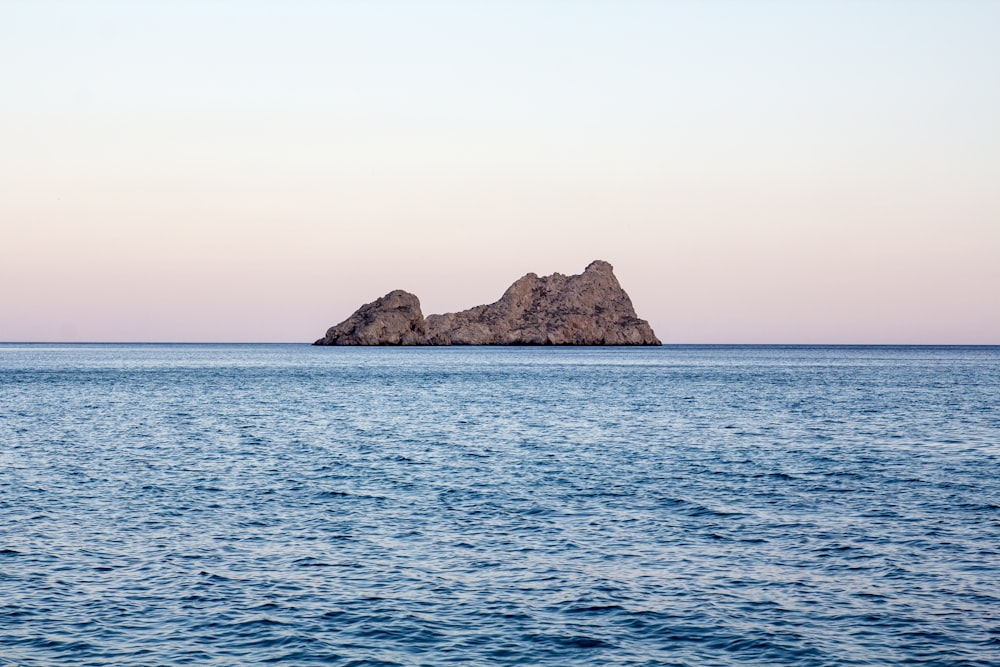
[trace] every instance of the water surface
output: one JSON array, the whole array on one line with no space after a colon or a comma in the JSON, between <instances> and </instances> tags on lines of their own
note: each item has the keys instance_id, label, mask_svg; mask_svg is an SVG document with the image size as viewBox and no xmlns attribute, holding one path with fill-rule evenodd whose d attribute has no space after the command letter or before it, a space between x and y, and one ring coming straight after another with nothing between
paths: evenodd
<instances>
[{"instance_id":1,"label":"water surface","mask_svg":"<svg viewBox=\"0 0 1000 667\"><path fill-rule=\"evenodd\" d=\"M472 664L605 665L997 665L1000 655L1000 348L837 347L491 348L315 348L303 345L26 345L0 344L0 665L225 665L266 663L356 665Z\"/></svg>"}]
</instances>

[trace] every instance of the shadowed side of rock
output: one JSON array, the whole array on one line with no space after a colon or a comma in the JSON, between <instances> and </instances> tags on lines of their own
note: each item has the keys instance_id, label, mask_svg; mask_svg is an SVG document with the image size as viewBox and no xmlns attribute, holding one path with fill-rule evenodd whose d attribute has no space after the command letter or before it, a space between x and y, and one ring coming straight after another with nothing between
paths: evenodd
<instances>
[{"instance_id":1,"label":"shadowed side of rock","mask_svg":"<svg viewBox=\"0 0 1000 667\"><path fill-rule=\"evenodd\" d=\"M318 345L660 345L648 322L637 317L630 299L618 282L609 263L598 260L591 263L582 274L567 276L557 273L542 278L531 272L510 286L498 301L459 312L422 317L418 300L414 295L401 291L395 291L361 308L345 321L328 330L326 336L314 343Z\"/></svg>"}]
</instances>

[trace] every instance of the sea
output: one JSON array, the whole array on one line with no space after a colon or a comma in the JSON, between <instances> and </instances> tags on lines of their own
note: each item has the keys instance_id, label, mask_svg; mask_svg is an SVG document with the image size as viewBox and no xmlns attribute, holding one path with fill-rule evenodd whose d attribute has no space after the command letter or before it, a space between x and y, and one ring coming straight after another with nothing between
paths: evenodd
<instances>
[{"instance_id":1,"label":"sea","mask_svg":"<svg viewBox=\"0 0 1000 667\"><path fill-rule=\"evenodd\" d=\"M443 348L322 348L292 344L4 344L0 346L0 666L317 664L353 666L428 665L999 665L1000 661L1000 347L665 346L657 348L465 347Z\"/></svg>"}]
</instances>

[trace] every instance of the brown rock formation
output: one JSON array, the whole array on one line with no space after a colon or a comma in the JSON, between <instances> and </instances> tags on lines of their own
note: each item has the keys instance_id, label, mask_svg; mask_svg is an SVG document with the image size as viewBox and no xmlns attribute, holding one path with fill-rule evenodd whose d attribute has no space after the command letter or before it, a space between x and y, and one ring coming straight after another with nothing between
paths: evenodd
<instances>
[{"instance_id":1,"label":"brown rock formation","mask_svg":"<svg viewBox=\"0 0 1000 667\"><path fill-rule=\"evenodd\" d=\"M418 298L413 294L400 290L396 290L371 303L362 306L346 320L327 330L325 337L316 341L314 345L419 345L425 342L424 322Z\"/></svg>"},{"instance_id":2,"label":"brown rock formation","mask_svg":"<svg viewBox=\"0 0 1000 667\"><path fill-rule=\"evenodd\" d=\"M542 278L531 272L511 285L497 302L460 312L422 317L418 300L414 295L398 290L362 307L345 321L329 329L325 337L317 341L315 345L660 345L659 341L646 321L637 317L630 299L618 282L609 263L598 260L591 263L581 275L566 276L556 273Z\"/></svg>"}]
</instances>

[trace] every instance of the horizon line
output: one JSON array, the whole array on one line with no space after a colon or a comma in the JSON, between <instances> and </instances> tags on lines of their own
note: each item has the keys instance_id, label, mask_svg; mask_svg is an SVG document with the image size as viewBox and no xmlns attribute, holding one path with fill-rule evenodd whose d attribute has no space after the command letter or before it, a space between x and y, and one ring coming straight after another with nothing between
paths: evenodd
<instances>
[{"instance_id":1,"label":"horizon line","mask_svg":"<svg viewBox=\"0 0 1000 667\"><path fill-rule=\"evenodd\" d=\"M1000 342L994 343L899 343L885 342L819 343L785 342L751 343L729 342L698 343L692 342L666 342L659 345L479 345L337 345L323 347L346 348L593 348L619 348L716 347L1000 347ZM116 340L72 341L49 340L45 341L12 341L0 341L0 345L300 345L314 347L314 343L301 341L140 341Z\"/></svg>"}]
</instances>

